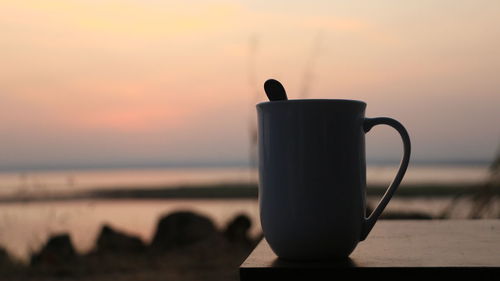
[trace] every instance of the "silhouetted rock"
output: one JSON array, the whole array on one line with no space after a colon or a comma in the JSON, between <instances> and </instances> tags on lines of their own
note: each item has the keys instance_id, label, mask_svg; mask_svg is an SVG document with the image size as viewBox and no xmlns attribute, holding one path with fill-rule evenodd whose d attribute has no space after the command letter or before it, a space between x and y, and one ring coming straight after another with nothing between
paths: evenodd
<instances>
[{"instance_id":1,"label":"silhouetted rock","mask_svg":"<svg viewBox=\"0 0 500 281\"><path fill-rule=\"evenodd\" d=\"M187 246L195 243L199 241L205 240L217 234L216 228L210 219L188 211L184 211L182 212L175 212L160 219L151 246L155 250L166 250L178 247Z\"/></svg>"},{"instance_id":2,"label":"silhouetted rock","mask_svg":"<svg viewBox=\"0 0 500 281\"><path fill-rule=\"evenodd\" d=\"M8 253L4 248L0 247L0 266L10 264L11 262L11 260Z\"/></svg>"},{"instance_id":3,"label":"silhouetted rock","mask_svg":"<svg viewBox=\"0 0 500 281\"><path fill-rule=\"evenodd\" d=\"M239 215L233 219L227 226L224 232L224 235L229 242L233 243L242 244L240 245L251 247L253 243L249 236L249 230L251 226L251 220L245 215Z\"/></svg>"},{"instance_id":4,"label":"silhouetted rock","mask_svg":"<svg viewBox=\"0 0 500 281\"><path fill-rule=\"evenodd\" d=\"M67 263L73 261L76 257L76 252L74 248L69 235L67 234L62 234L51 237L46 244L38 253L34 254L31 258L31 265L45 264L48 265L59 265Z\"/></svg>"},{"instance_id":5,"label":"silhouetted rock","mask_svg":"<svg viewBox=\"0 0 500 281\"><path fill-rule=\"evenodd\" d=\"M96 249L95 249L97 253L136 253L145 252L146 246L143 241L139 238L113 229L108 225L104 225L96 241Z\"/></svg>"}]
</instances>

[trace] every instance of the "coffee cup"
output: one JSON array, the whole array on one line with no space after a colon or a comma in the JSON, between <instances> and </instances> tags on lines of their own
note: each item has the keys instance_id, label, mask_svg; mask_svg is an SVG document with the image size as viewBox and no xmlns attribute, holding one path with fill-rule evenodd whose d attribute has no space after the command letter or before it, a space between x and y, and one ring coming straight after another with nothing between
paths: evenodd
<instances>
[{"instance_id":1,"label":"coffee cup","mask_svg":"<svg viewBox=\"0 0 500 281\"><path fill-rule=\"evenodd\" d=\"M264 236L271 248L279 258L294 260L319 260L347 258L359 242L366 238L401 182L408 166L411 147L409 135L401 123L393 119L385 117L365 118L366 103L354 100L312 99L310 100L285 100L264 102L257 105L258 119L259 181L259 203L261 224ZM365 135L372 127L383 124L393 128L401 135L404 150L402 159L398 172L377 206L370 215L366 218L366 180Z\"/></svg>"}]
</instances>

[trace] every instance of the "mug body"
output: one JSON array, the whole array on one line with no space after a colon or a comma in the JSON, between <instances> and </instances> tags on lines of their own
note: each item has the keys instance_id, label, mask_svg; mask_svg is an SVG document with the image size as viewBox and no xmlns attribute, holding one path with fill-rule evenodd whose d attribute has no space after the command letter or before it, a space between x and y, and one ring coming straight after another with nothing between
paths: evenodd
<instances>
[{"instance_id":1,"label":"mug body","mask_svg":"<svg viewBox=\"0 0 500 281\"><path fill-rule=\"evenodd\" d=\"M264 235L270 246L280 258L296 260L311 260L345 258L352 252L360 240L365 214L365 191L366 179L365 146L363 124L366 104L360 101L346 100L286 100L261 103L257 105L258 117L259 179L259 203L261 222Z\"/></svg>"}]
</instances>

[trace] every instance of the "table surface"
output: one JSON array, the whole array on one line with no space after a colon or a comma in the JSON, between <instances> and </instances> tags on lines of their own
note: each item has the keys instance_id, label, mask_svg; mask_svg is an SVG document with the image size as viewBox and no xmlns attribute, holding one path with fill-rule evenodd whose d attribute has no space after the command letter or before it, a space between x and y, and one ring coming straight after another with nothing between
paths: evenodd
<instances>
[{"instance_id":1,"label":"table surface","mask_svg":"<svg viewBox=\"0 0 500 281\"><path fill-rule=\"evenodd\" d=\"M293 262L281 260L274 254L264 238L240 267L240 276L242 280L251 280L266 279L266 274L286 273L291 274L295 271L299 270L312 272L319 269L324 271L332 268L353 270L364 269L433 269L479 269L489 271L494 270L495 274L499 273L500 265L500 220L440 220L418 221L405 220L395 221L388 221L380 220L375 226L365 241L359 243L357 247L348 259L341 261L319 262Z\"/></svg>"}]
</instances>

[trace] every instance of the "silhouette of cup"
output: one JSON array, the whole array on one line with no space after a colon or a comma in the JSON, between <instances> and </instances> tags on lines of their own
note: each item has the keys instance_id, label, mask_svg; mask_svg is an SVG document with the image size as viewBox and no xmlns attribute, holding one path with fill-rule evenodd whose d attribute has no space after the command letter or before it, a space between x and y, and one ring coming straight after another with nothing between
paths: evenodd
<instances>
[{"instance_id":1,"label":"silhouette of cup","mask_svg":"<svg viewBox=\"0 0 500 281\"><path fill-rule=\"evenodd\" d=\"M263 233L271 248L280 258L296 260L315 260L345 258L349 256L359 241L363 241L367 236L399 185L406 171L410 156L410 140L406 129L397 121L388 117L365 118L364 114L366 106L365 102L352 100L326 100L291 100L264 102L257 105L258 117L259 173L259 196L260 216ZM380 202L369 217L365 217L366 204L365 199L366 177L365 146L365 134L374 126L380 124L389 125L398 131L402 138L404 147L403 157L398 172Z\"/></svg>"}]
</instances>

